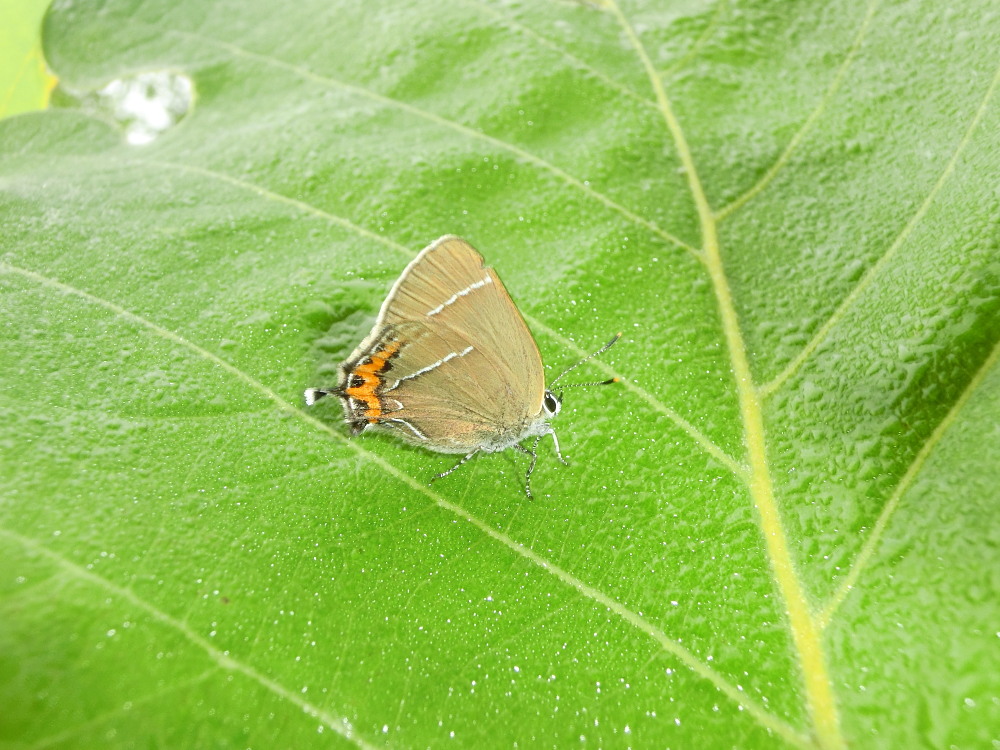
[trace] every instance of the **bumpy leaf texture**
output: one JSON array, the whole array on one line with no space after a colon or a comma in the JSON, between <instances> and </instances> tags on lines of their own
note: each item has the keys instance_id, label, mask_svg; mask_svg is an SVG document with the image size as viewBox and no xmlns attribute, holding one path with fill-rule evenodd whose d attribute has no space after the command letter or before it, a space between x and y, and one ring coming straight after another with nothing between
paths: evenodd
<instances>
[{"instance_id":1,"label":"bumpy leaf texture","mask_svg":"<svg viewBox=\"0 0 1000 750\"><path fill-rule=\"evenodd\" d=\"M997 738L1000 436L999 16L994 2L613 2L274 3L111 0L57 4L45 21L46 55L62 82L57 108L0 122L0 404L0 706L0 740L6 747L648 747L703 748L984 747ZM305 409L302 388L336 381L336 365L366 333L393 279L420 248L445 232L466 236L499 271L536 336L551 376L622 329L625 338L579 379L622 377L620 386L569 391L556 427L570 466L559 465L544 442L531 502L523 496L524 455L483 455L431 487L426 482L454 460L375 434L349 440L336 403ZM167 76L195 98L136 144L107 98L141 74Z\"/></svg>"}]
</instances>

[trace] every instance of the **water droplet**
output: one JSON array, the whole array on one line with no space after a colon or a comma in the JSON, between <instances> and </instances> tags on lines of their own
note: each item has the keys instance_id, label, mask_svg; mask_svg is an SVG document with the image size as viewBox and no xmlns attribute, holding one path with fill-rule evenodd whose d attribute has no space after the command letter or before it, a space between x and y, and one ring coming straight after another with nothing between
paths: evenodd
<instances>
[{"instance_id":1,"label":"water droplet","mask_svg":"<svg viewBox=\"0 0 1000 750\"><path fill-rule=\"evenodd\" d=\"M112 117L123 126L128 144L139 145L150 143L185 117L192 105L194 92L193 82L189 77L175 71L151 71L113 80L97 91L95 101L85 101L85 105L93 106Z\"/></svg>"}]
</instances>

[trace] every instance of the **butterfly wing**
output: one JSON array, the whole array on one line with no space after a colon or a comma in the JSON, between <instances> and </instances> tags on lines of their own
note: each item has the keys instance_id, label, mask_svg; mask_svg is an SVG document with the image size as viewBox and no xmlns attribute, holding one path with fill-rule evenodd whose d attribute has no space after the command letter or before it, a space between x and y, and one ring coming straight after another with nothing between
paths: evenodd
<instances>
[{"instance_id":1,"label":"butterfly wing","mask_svg":"<svg viewBox=\"0 0 1000 750\"><path fill-rule=\"evenodd\" d=\"M540 354L528 328L495 271L485 266L482 256L465 240L447 235L426 247L402 273L383 305L373 331L343 366L342 389L349 395L355 387L355 407L364 407L364 421L395 428L402 438L440 452L470 452L474 450L499 450L517 441L542 410L544 376ZM350 421L358 424L358 409L346 406Z\"/></svg>"}]
</instances>

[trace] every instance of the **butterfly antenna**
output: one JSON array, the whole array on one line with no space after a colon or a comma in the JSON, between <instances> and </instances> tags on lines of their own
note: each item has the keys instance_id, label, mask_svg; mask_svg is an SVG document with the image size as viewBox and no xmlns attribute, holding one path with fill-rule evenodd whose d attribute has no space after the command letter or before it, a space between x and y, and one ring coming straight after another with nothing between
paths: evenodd
<instances>
[{"instance_id":1,"label":"butterfly antenna","mask_svg":"<svg viewBox=\"0 0 1000 750\"><path fill-rule=\"evenodd\" d=\"M582 359L565 370L549 384L549 388L553 388L557 382L570 372L595 357L596 357L610 349L621 337L623 333L619 332L606 344L596 351ZM618 382L619 378L612 378L607 380L584 383L570 384L562 387L579 387L610 384Z\"/></svg>"},{"instance_id":2,"label":"butterfly antenna","mask_svg":"<svg viewBox=\"0 0 1000 750\"><path fill-rule=\"evenodd\" d=\"M593 381L589 382L568 384L560 387L559 391L560 395L564 389L574 387L586 387L613 384L621 381L617 376L603 381Z\"/></svg>"}]
</instances>

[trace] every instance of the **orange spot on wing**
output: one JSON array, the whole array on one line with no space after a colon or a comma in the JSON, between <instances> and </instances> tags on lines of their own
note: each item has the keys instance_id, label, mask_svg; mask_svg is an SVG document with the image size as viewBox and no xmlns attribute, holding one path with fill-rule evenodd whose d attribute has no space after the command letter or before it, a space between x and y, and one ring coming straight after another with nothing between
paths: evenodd
<instances>
[{"instance_id":1,"label":"orange spot on wing","mask_svg":"<svg viewBox=\"0 0 1000 750\"><path fill-rule=\"evenodd\" d=\"M382 414L381 402L377 393L383 382L382 372L386 369L388 361L399 349L401 343L393 341L389 343L386 347L370 356L368 360L358 364L350 374L350 379L360 377L363 381L360 386L346 388L345 393L349 396L363 402L366 406L365 416L370 423L376 423Z\"/></svg>"}]
</instances>

